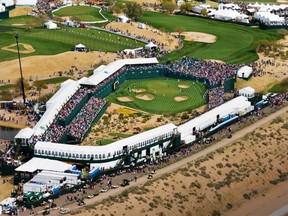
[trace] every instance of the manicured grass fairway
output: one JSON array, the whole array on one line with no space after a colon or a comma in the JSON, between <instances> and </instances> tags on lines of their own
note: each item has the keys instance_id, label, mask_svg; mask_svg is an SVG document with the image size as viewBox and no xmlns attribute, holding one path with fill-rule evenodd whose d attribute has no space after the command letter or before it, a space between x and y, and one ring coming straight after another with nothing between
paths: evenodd
<instances>
[{"instance_id":1,"label":"manicured grass fairway","mask_svg":"<svg viewBox=\"0 0 288 216\"><path fill-rule=\"evenodd\" d=\"M108 101L113 102L118 104L122 104L129 107L145 111L151 113L159 114L170 113L177 113L183 111L190 110L202 106L206 101L203 95L206 91L206 87L202 83L196 82L189 81L180 80L179 83L177 79L170 79L158 78L156 79L151 79L137 80L127 81L121 85L119 89L115 92L110 94L107 98ZM140 99L136 98L136 94L150 94L155 97L152 101L147 101ZM131 102L122 102L118 101L117 97L123 97L128 96L132 97L135 100ZM188 96L188 100L180 102L173 101L175 96ZM146 92L136 93L132 91L128 91L128 85L131 89L136 88L144 88ZM181 93L178 84L188 84L190 87L186 89L181 89Z\"/></svg>"},{"instance_id":2,"label":"manicured grass fairway","mask_svg":"<svg viewBox=\"0 0 288 216\"><path fill-rule=\"evenodd\" d=\"M25 26L12 26L12 24L24 24L29 20L35 21L33 17L24 16L22 17L11 18L0 22L0 48L10 45L15 43L15 35L17 31L19 34L19 42L32 45L36 52L29 54L21 54L21 57L24 57L34 55L53 55L68 51L74 48L76 44L82 43L88 48L92 50L97 50L114 52L128 48L135 48L144 46L144 43L125 37L101 31L82 28L73 28L63 27L58 30L50 30L40 27L36 27L30 31L25 30ZM0 61L5 61L17 58L17 54L9 51L0 50Z\"/></svg>"},{"instance_id":3,"label":"manicured grass fairway","mask_svg":"<svg viewBox=\"0 0 288 216\"><path fill-rule=\"evenodd\" d=\"M103 18L99 13L99 11L100 9L94 7L86 6L69 6L71 7L66 7L54 12L53 11L53 15L61 17L70 16L75 16L79 17L81 21L98 21L103 20Z\"/></svg>"},{"instance_id":4,"label":"manicured grass fairway","mask_svg":"<svg viewBox=\"0 0 288 216\"><path fill-rule=\"evenodd\" d=\"M164 27L168 32L176 32L176 29L180 26L184 27L185 31L202 32L212 34L218 37L215 43L211 44L196 42L185 42L183 48L178 51L173 52L165 56L162 60L165 61L169 59L174 60L180 59L183 56L188 56L203 59L213 59L222 60L229 63L239 63L252 62L258 59L258 57L255 51L255 42L261 39L276 40L280 39L281 37L277 32L277 30L261 30L257 28L253 28L230 23L226 23L212 20L194 17L184 16L169 15L152 12L144 12L144 15L139 19L143 22L147 22L148 24L158 28Z\"/></svg>"}]
</instances>

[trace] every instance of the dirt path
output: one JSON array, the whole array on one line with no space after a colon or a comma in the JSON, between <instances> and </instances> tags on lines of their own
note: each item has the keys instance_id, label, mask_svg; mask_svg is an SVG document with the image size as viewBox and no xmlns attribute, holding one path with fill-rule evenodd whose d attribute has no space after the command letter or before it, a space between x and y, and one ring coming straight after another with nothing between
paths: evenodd
<instances>
[{"instance_id":1,"label":"dirt path","mask_svg":"<svg viewBox=\"0 0 288 216\"><path fill-rule=\"evenodd\" d=\"M242 137L259 127L267 123L276 117L288 111L288 106L287 106L279 110L272 114L267 117L265 117L257 122L233 134L232 138L222 140L211 146L203 150L184 159L168 166L162 169L158 170L154 177L157 178L163 175L163 174L170 173L184 166L189 162L193 161L214 151L219 148L227 146L231 144L238 139ZM115 190L109 190L108 192L100 194L100 195L94 198L85 200L86 205L92 204L106 198L110 196L118 195L119 194L128 188L128 187L122 188L122 187ZM131 182L129 187L133 186L138 186L142 185L147 181L147 177L143 176L136 181L138 182ZM271 205L271 212L275 211L280 207L276 207L273 202L267 202L267 206ZM74 203L68 206L72 211L79 208L76 203ZM51 215L59 215L58 210L51 211ZM242 208L242 207L238 209L240 213ZM254 213L250 215L259 215ZM250 202L247 201L247 206ZM249 209L254 211L254 208ZM246 203L242 205L243 207ZM246 214L249 215L251 214Z\"/></svg>"}]
</instances>

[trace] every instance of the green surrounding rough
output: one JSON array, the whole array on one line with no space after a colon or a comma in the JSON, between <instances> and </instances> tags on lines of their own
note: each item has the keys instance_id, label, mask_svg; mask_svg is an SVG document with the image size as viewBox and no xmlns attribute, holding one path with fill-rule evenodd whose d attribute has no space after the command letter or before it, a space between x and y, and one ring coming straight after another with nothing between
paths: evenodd
<instances>
[{"instance_id":1,"label":"green surrounding rough","mask_svg":"<svg viewBox=\"0 0 288 216\"><path fill-rule=\"evenodd\" d=\"M197 82L187 81L183 80L179 81L177 79L153 78L155 79L136 80L128 81L124 82L116 92L110 94L107 98L108 101L119 104L122 104L126 106L151 113L159 114L170 113L176 113L197 108L205 104L206 100L203 96L206 90L206 88L204 84ZM150 94L154 96L153 100L148 101L136 98L137 94ZM120 97L124 97L129 96L134 100L131 102L121 102L116 98ZM180 102L173 101L175 96L187 96L188 100ZM135 88L142 88L146 90L140 93L136 93L132 91L127 91L130 85L131 90ZM191 87L184 89L182 89L177 86L180 84L187 84Z\"/></svg>"},{"instance_id":2,"label":"green surrounding rough","mask_svg":"<svg viewBox=\"0 0 288 216\"><path fill-rule=\"evenodd\" d=\"M0 91L3 91L8 90L12 88L13 88L13 84L8 84L0 86Z\"/></svg>"},{"instance_id":3,"label":"green surrounding rough","mask_svg":"<svg viewBox=\"0 0 288 216\"><path fill-rule=\"evenodd\" d=\"M109 144L115 142L115 140L107 139L101 139L103 140L98 140L97 139L96 144L101 146Z\"/></svg>"},{"instance_id":4,"label":"green surrounding rough","mask_svg":"<svg viewBox=\"0 0 288 216\"><path fill-rule=\"evenodd\" d=\"M102 16L99 13L99 8L92 7L88 6L70 6L61 9L57 11L53 12L53 15L61 17L74 16L75 16L79 17L81 21L99 21L104 20Z\"/></svg>"},{"instance_id":5,"label":"green surrounding rough","mask_svg":"<svg viewBox=\"0 0 288 216\"><path fill-rule=\"evenodd\" d=\"M171 32L175 32L178 27L183 26L186 32L202 32L214 35L217 37L217 41L214 43L188 42L184 42L184 47L178 51L172 52L164 57L162 61L182 59L182 56L188 56L200 59L215 59L224 61L230 63L239 63L252 62L257 60L258 56L255 51L255 42L261 39L266 39L270 41L279 39L282 37L277 32L277 30L262 30L258 28L254 28L231 23L221 22L203 18L184 16L170 15L152 12L144 12L144 13L140 20L159 29L162 27L167 31Z\"/></svg>"},{"instance_id":6,"label":"green surrounding rough","mask_svg":"<svg viewBox=\"0 0 288 216\"><path fill-rule=\"evenodd\" d=\"M69 77L58 77L54 78L44 80L42 81L46 84L54 84L61 83L71 78Z\"/></svg>"},{"instance_id":7,"label":"green surrounding rough","mask_svg":"<svg viewBox=\"0 0 288 216\"><path fill-rule=\"evenodd\" d=\"M117 137L126 138L131 136L134 134L130 134L116 133L109 133L109 136L113 136Z\"/></svg>"},{"instance_id":8,"label":"green surrounding rough","mask_svg":"<svg viewBox=\"0 0 288 216\"><path fill-rule=\"evenodd\" d=\"M144 46L144 43L125 37L109 33L102 31L83 28L76 28L62 27L58 30L49 30L45 28L37 26L30 31L26 30L26 26L14 26L11 24L24 24L28 22L36 22L36 18L28 16L23 16L0 21L0 61L5 61L15 59L17 58L17 54L9 51L1 50L1 48L15 43L15 35L17 31L19 34L19 43L23 43L30 44L35 49L35 53L25 54L21 54L21 58L34 55L53 55L73 50L75 45L81 43L91 50L115 52L129 48L135 48Z\"/></svg>"}]
</instances>

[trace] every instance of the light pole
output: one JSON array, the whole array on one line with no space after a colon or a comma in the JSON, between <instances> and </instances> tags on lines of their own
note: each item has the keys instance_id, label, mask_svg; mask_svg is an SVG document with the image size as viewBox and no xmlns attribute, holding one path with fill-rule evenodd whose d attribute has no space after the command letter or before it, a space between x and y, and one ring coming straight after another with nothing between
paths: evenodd
<instances>
[{"instance_id":1,"label":"light pole","mask_svg":"<svg viewBox=\"0 0 288 216\"><path fill-rule=\"evenodd\" d=\"M22 69L20 55L19 46L18 42L19 36L17 32L15 36L16 42L16 44L18 53L18 57L20 70L20 74L21 86L23 99L23 103L26 104L26 99L24 87L23 78Z\"/></svg>"}]
</instances>

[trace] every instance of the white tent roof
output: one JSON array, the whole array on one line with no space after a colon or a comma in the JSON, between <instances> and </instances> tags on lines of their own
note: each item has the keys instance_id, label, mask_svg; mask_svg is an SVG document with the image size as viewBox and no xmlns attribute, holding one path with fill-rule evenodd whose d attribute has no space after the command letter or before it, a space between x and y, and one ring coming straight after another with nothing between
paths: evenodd
<instances>
[{"instance_id":1,"label":"white tent roof","mask_svg":"<svg viewBox=\"0 0 288 216\"><path fill-rule=\"evenodd\" d=\"M101 70L97 70L98 68L96 70L97 73L96 73L91 76L86 80L82 80L84 81L79 83L85 85L97 85L107 78L113 74L121 68L126 65L148 64L157 64L158 62L159 61L155 58L139 58L137 59L128 59L120 60L112 62L106 66L101 68Z\"/></svg>"},{"instance_id":2,"label":"white tent roof","mask_svg":"<svg viewBox=\"0 0 288 216\"><path fill-rule=\"evenodd\" d=\"M90 166L90 170L94 169L95 168L99 168L97 167L107 169L114 168L117 164L119 161L120 160L114 160L109 162L103 163L91 163Z\"/></svg>"},{"instance_id":3,"label":"white tent roof","mask_svg":"<svg viewBox=\"0 0 288 216\"><path fill-rule=\"evenodd\" d=\"M27 127L27 128L22 129L18 132L14 138L17 139L27 139L31 138L32 134L33 136L34 130L32 129Z\"/></svg>"},{"instance_id":4,"label":"white tent roof","mask_svg":"<svg viewBox=\"0 0 288 216\"><path fill-rule=\"evenodd\" d=\"M76 45L75 48L86 48L86 46L80 43L81 44Z\"/></svg>"},{"instance_id":5,"label":"white tent roof","mask_svg":"<svg viewBox=\"0 0 288 216\"><path fill-rule=\"evenodd\" d=\"M35 6L38 0L17 0L16 3L16 5L21 6Z\"/></svg>"},{"instance_id":6,"label":"white tent roof","mask_svg":"<svg viewBox=\"0 0 288 216\"><path fill-rule=\"evenodd\" d=\"M120 16L117 17L123 21L121 22L126 22L130 19L124 15L120 15Z\"/></svg>"},{"instance_id":7,"label":"white tent roof","mask_svg":"<svg viewBox=\"0 0 288 216\"><path fill-rule=\"evenodd\" d=\"M244 88L243 88L239 90L239 94L244 95L242 94L250 95L254 95L255 91L255 89L249 86Z\"/></svg>"},{"instance_id":8,"label":"white tent roof","mask_svg":"<svg viewBox=\"0 0 288 216\"><path fill-rule=\"evenodd\" d=\"M14 1L12 0L0 0L0 1L3 5L4 3L6 7L8 7L14 5Z\"/></svg>"},{"instance_id":9,"label":"white tent roof","mask_svg":"<svg viewBox=\"0 0 288 216\"><path fill-rule=\"evenodd\" d=\"M50 20L49 21L44 23L45 26L49 29L53 29L57 28L57 24Z\"/></svg>"},{"instance_id":10,"label":"white tent roof","mask_svg":"<svg viewBox=\"0 0 288 216\"><path fill-rule=\"evenodd\" d=\"M167 124L142 133L126 138L104 146L80 146L65 144L65 145L57 143L46 142L42 142L38 141L35 145L35 150L51 150L61 152L84 154L107 154L112 152L121 150L122 151L124 146L132 146L151 139L156 139L156 138L168 133L173 133L175 128L177 128L174 124L170 123Z\"/></svg>"},{"instance_id":11,"label":"white tent roof","mask_svg":"<svg viewBox=\"0 0 288 216\"><path fill-rule=\"evenodd\" d=\"M0 12L5 11L6 10L5 6L1 5L0 6Z\"/></svg>"},{"instance_id":12,"label":"white tent roof","mask_svg":"<svg viewBox=\"0 0 288 216\"><path fill-rule=\"evenodd\" d=\"M156 47L158 46L152 42L149 42L146 46L145 44L145 49L150 49Z\"/></svg>"},{"instance_id":13,"label":"white tent roof","mask_svg":"<svg viewBox=\"0 0 288 216\"><path fill-rule=\"evenodd\" d=\"M240 96L239 96L205 113L200 116L193 119L183 124L178 127L178 130L181 134L181 139L185 139L185 137L191 135L194 127L198 131L209 126L214 124L217 120L217 116L218 114L220 119L221 118L229 114L234 113L238 113L239 111L243 111L246 109L250 108L251 104L246 97Z\"/></svg>"},{"instance_id":14,"label":"white tent roof","mask_svg":"<svg viewBox=\"0 0 288 216\"><path fill-rule=\"evenodd\" d=\"M244 66L240 68L237 73L237 76L243 78L243 74L244 74L244 78L248 78L252 73L252 67L248 66Z\"/></svg>"},{"instance_id":15,"label":"white tent roof","mask_svg":"<svg viewBox=\"0 0 288 216\"><path fill-rule=\"evenodd\" d=\"M70 169L73 166L71 165L60 161L54 160L40 158L34 157L33 158L24 164L15 169L15 171L24 172L34 172L38 170L47 170L52 171L63 172Z\"/></svg>"},{"instance_id":16,"label":"white tent roof","mask_svg":"<svg viewBox=\"0 0 288 216\"><path fill-rule=\"evenodd\" d=\"M33 128L34 132L34 135L39 135L43 134L53 121L56 116L62 107L70 98L80 87L80 85L75 81L70 81L70 85L63 85L46 103L47 110L46 110L44 114L41 118Z\"/></svg>"}]
</instances>

